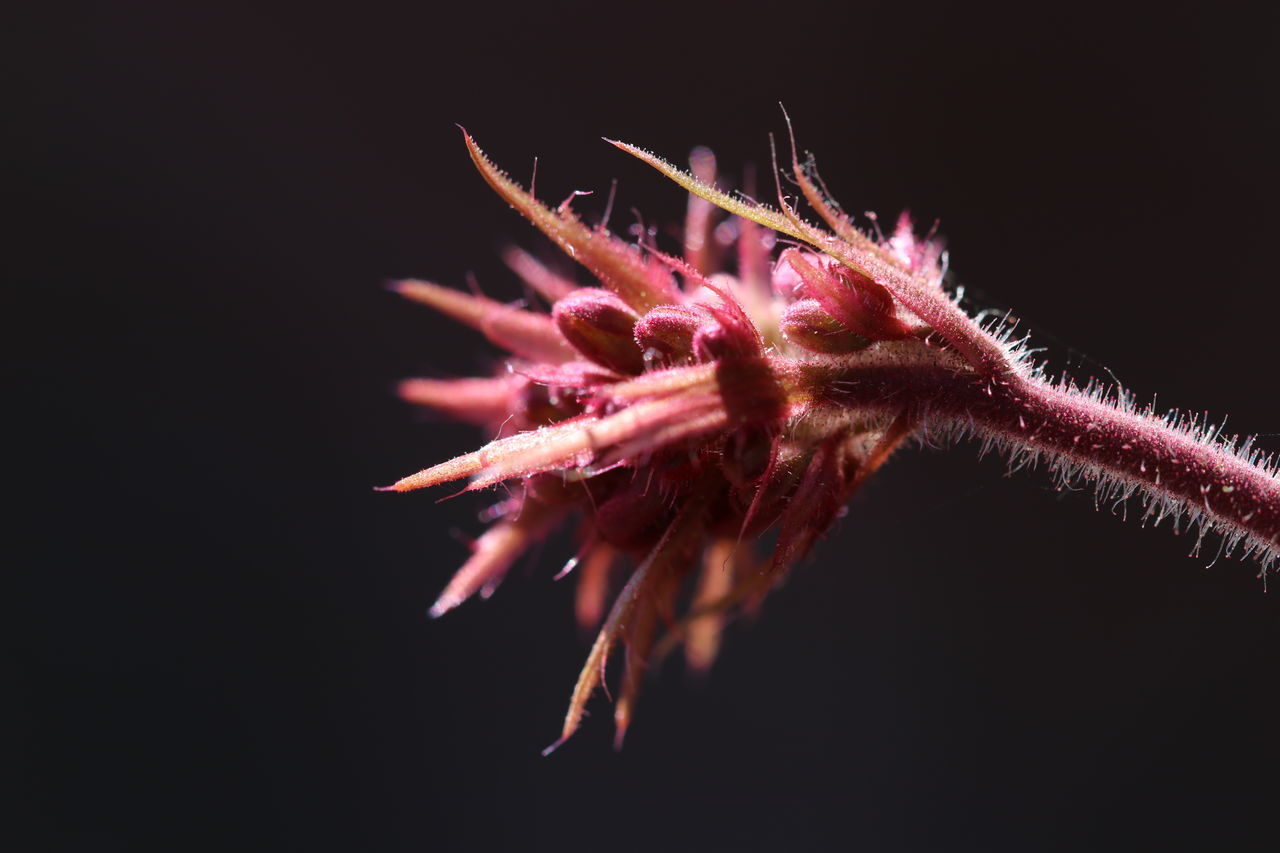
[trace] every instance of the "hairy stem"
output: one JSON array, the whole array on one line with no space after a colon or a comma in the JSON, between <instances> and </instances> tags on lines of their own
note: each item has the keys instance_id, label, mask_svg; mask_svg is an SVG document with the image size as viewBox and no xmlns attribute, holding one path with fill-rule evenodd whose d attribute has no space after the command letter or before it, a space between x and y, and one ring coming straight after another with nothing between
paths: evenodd
<instances>
[{"instance_id":1,"label":"hairy stem","mask_svg":"<svg viewBox=\"0 0 1280 853\"><path fill-rule=\"evenodd\" d=\"M1220 527L1228 555L1238 546L1268 566L1280 556L1280 477L1269 462L1201 431L1093 394L1028 377L983 377L941 365L816 366L810 378L822 389L821 405L885 412L910 412L922 425L922 436L940 432L946 437L971 434L1002 447L1020 462L1047 461L1065 484L1079 478L1097 483L1101 494L1121 500L1140 492L1146 500L1147 517L1186 517L1203 531Z\"/></svg>"}]
</instances>

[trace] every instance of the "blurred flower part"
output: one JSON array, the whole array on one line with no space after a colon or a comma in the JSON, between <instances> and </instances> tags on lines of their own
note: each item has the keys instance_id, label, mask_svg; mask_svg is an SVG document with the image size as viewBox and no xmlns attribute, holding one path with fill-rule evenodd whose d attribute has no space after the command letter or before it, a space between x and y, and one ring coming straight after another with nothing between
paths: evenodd
<instances>
[{"instance_id":1,"label":"blurred flower part","mask_svg":"<svg viewBox=\"0 0 1280 853\"><path fill-rule=\"evenodd\" d=\"M598 634L574 689L558 745L573 734L616 646L626 650L614 714L618 744L627 732L647 664L680 645L690 670L705 671L716 657L726 619L754 609L832 525L853 493L909 437L937 443L970 434L1010 452L1016 465L1046 461L1063 482L1091 480L1105 497L1141 496L1149 519L1221 527L1224 547L1273 562L1280 522L1274 462L1195 423L1177 423L1137 409L1123 391L1050 382L1002 327L981 327L944 291L945 257L939 239L917 236L905 213L889 238L868 236L828 198L812 165L792 152L790 180L827 226L823 230L803 220L780 188L776 210L717 188L716 160L707 149L695 149L688 174L638 149L615 142L690 190L682 255L670 255L648 242L631 243L580 219L568 203L548 208L498 170L466 135L470 158L494 190L592 275L593 286L581 287L518 249L507 252L507 264L552 307L548 314L419 281L398 282L397 291L475 329L511 354L500 376L472 379L413 379L401 384L404 399L488 429L494 439L479 450L410 475L389 487L400 492L466 479L468 492L507 483L509 497L492 512L493 521L429 612L439 617L474 595L490 595L516 560L560 525L573 524L581 547L560 574L577 574L577 619ZM776 530L773 548L762 554L758 537Z\"/></svg>"}]
</instances>

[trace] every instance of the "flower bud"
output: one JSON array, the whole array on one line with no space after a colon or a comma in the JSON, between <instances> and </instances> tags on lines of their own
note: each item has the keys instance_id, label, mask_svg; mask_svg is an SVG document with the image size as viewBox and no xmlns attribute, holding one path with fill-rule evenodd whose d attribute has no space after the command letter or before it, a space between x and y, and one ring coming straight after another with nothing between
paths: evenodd
<instances>
[{"instance_id":1,"label":"flower bud","mask_svg":"<svg viewBox=\"0 0 1280 853\"><path fill-rule=\"evenodd\" d=\"M789 262L791 254L802 250L788 249L781 254L774 267L771 277L771 286L774 292L785 299L792 300L802 298L805 289L804 281ZM819 263L818 256L810 252L804 252L803 255L808 258L811 264Z\"/></svg>"},{"instance_id":2,"label":"flower bud","mask_svg":"<svg viewBox=\"0 0 1280 853\"><path fill-rule=\"evenodd\" d=\"M803 294L816 300L827 313L847 328L872 340L898 339L908 335L908 329L894 314L894 300L888 290L865 275L840 264L814 263L799 250L789 249L781 256L803 281Z\"/></svg>"},{"instance_id":3,"label":"flower bud","mask_svg":"<svg viewBox=\"0 0 1280 853\"><path fill-rule=\"evenodd\" d=\"M670 305L663 305L652 309L637 322L634 329L634 339L644 353L653 350L669 361L682 361L693 354L693 339L699 328L707 319L692 309Z\"/></svg>"},{"instance_id":4,"label":"flower bud","mask_svg":"<svg viewBox=\"0 0 1280 853\"><path fill-rule=\"evenodd\" d=\"M879 330L885 337L896 337L902 334L901 324L894 316L894 300L892 294L884 287L865 275L841 264L831 264L831 272L846 285L842 296L848 312L858 315L862 323L870 330Z\"/></svg>"},{"instance_id":5,"label":"flower bud","mask_svg":"<svg viewBox=\"0 0 1280 853\"><path fill-rule=\"evenodd\" d=\"M642 351L633 337L637 316L621 298L611 292L600 289L584 288L575 291L556 303L553 309L553 318L562 336L583 356L598 364L623 374L639 374L644 367Z\"/></svg>"},{"instance_id":6,"label":"flower bud","mask_svg":"<svg viewBox=\"0 0 1280 853\"><path fill-rule=\"evenodd\" d=\"M788 340L805 349L822 354L840 354L853 352L865 348L872 343L871 339L850 330L825 311L816 299L802 299L789 306L784 313L781 322L781 331Z\"/></svg>"}]
</instances>

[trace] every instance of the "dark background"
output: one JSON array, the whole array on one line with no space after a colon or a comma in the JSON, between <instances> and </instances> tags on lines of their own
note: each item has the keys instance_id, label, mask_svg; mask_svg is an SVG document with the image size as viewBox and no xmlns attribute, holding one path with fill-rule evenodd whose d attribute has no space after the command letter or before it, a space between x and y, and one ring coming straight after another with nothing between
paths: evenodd
<instances>
[{"instance_id":1,"label":"dark background","mask_svg":"<svg viewBox=\"0 0 1280 853\"><path fill-rule=\"evenodd\" d=\"M1056 364L1084 377L1111 370L1144 399L1217 414L1280 449L1276 372L1277 20L1212 4L995 9L960 3L725 4L313 5L113 3L68 5L9 21L11 220L3 319L11 354L9 573L18 629L11 706L23 850L801 850L1274 849L1280 605L1246 564L1186 559L1189 541L1096 511L1090 494L1056 494L1042 472L1003 480L1003 465L972 448L902 454L853 504L850 515L752 626L736 626L708 683L691 685L674 663L651 679L625 751L613 753L604 701L570 745L545 760L587 645L572 626L570 586L549 582L569 546L557 540L489 600L430 623L423 613L466 551L451 530L475 534L482 500L375 494L370 488L476 445L474 429L425 421L391 396L397 378L488 371L494 354L473 336L384 292L383 280L413 274L460 286L471 271L489 292L513 299L519 290L495 255L502 244L545 245L472 172L453 122L463 122L498 161L525 181L536 154L541 197L595 189L577 208L599 211L611 178L619 178L618 223L633 206L660 222L682 217L681 192L598 138L618 136L679 160L695 143L714 146L727 170L765 162L781 99L846 207L939 217L974 307L1015 307Z\"/></svg>"}]
</instances>

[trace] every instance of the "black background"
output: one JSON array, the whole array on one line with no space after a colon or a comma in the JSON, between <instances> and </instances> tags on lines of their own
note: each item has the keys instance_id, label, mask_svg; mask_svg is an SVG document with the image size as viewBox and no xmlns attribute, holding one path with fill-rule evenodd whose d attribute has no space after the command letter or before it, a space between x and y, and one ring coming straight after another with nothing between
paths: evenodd
<instances>
[{"instance_id":1,"label":"black background","mask_svg":"<svg viewBox=\"0 0 1280 853\"><path fill-rule=\"evenodd\" d=\"M598 191L576 207L598 211L611 178L620 179L618 208L670 223L683 215L681 192L598 138L622 137L678 160L696 143L713 146L727 170L764 165L782 99L846 207L939 218L974 307L1015 307L1057 365L1084 377L1112 371L1146 400L1213 413L1280 449L1276 372L1277 20L1215 4L997 9L962 3L725 4L309 5L113 3L66 6L10 23L12 185L4 324L11 353L11 564L18 633L12 706L24 850L768 850L1274 849L1280 608L1248 565L1187 559L1188 539L1122 522L1085 494L1054 493L1042 472L1006 479L999 459L976 460L975 448L905 453L854 501L850 514L753 626L736 626L708 683L691 685L674 662L651 679L625 751L613 753L604 701L571 744L545 760L587 645L572 626L570 586L549 582L569 546L557 539L488 601L430 623L423 612L466 551L452 530L475 534L482 500L376 494L370 488L475 446L474 429L422 420L390 394L399 377L487 372L495 354L469 334L384 292L384 279L412 275L518 296L495 250L544 243L473 174L454 121L525 182L537 155L539 195L556 202L575 188Z\"/></svg>"}]
</instances>

